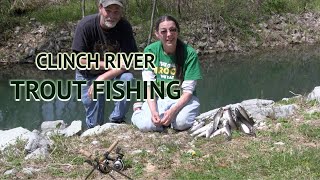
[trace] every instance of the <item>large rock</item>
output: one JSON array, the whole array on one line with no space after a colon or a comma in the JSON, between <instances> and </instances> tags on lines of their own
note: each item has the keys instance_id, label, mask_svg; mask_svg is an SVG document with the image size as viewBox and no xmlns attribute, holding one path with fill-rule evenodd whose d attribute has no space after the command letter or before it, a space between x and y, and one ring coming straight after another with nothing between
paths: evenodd
<instances>
[{"instance_id":1,"label":"large rock","mask_svg":"<svg viewBox=\"0 0 320 180\"><path fill-rule=\"evenodd\" d=\"M25 160L32 159L44 159L48 157L49 156L49 152L47 148L43 147L39 148L36 149L36 150L29 154L24 158Z\"/></svg>"},{"instance_id":2,"label":"large rock","mask_svg":"<svg viewBox=\"0 0 320 180\"><path fill-rule=\"evenodd\" d=\"M272 107L274 103L275 102L271 100L257 99L249 99L251 100L246 100L241 102L241 104L246 111L250 114L255 121L260 121L272 116L274 114L273 111Z\"/></svg>"},{"instance_id":3,"label":"large rock","mask_svg":"<svg viewBox=\"0 0 320 180\"><path fill-rule=\"evenodd\" d=\"M272 118L276 119L281 118L285 118L291 116L295 113L298 108L299 107L295 104L290 104L290 105L274 106L273 109L274 113L274 117Z\"/></svg>"},{"instance_id":4,"label":"large rock","mask_svg":"<svg viewBox=\"0 0 320 180\"><path fill-rule=\"evenodd\" d=\"M16 128L4 131L0 131L0 150L2 151L7 147L10 145L11 145L15 144L18 139L25 140L27 140L29 136L30 131L26 129L21 127L18 127Z\"/></svg>"},{"instance_id":5,"label":"large rock","mask_svg":"<svg viewBox=\"0 0 320 180\"><path fill-rule=\"evenodd\" d=\"M34 130L30 133L29 134L29 138L28 136L27 144L25 145L25 149L24 147L26 153L30 153L34 151L38 148L38 146L40 139L40 132L38 130Z\"/></svg>"},{"instance_id":6,"label":"large rock","mask_svg":"<svg viewBox=\"0 0 320 180\"><path fill-rule=\"evenodd\" d=\"M61 134L60 133L60 131L66 128L66 123L62 120L58 120L54 121L46 121L41 124L41 130L43 134L47 133L48 132L52 132Z\"/></svg>"},{"instance_id":7,"label":"large rock","mask_svg":"<svg viewBox=\"0 0 320 180\"><path fill-rule=\"evenodd\" d=\"M77 134L81 132L82 128L82 121L80 120L76 120L78 121L73 121L70 126L69 126L60 133L64 134L67 137L69 137Z\"/></svg>"},{"instance_id":8,"label":"large rock","mask_svg":"<svg viewBox=\"0 0 320 180\"><path fill-rule=\"evenodd\" d=\"M309 101L314 100L318 100L316 101L320 102L320 86L316 86L318 87L315 87L313 91L307 96L307 100Z\"/></svg>"},{"instance_id":9,"label":"large rock","mask_svg":"<svg viewBox=\"0 0 320 180\"><path fill-rule=\"evenodd\" d=\"M122 126L126 126L123 124L111 123L107 123L101 126L98 126L100 125L94 127L94 128L89 129L81 134L81 137L91 136L96 135L98 135L108 130L113 128L117 128Z\"/></svg>"}]
</instances>

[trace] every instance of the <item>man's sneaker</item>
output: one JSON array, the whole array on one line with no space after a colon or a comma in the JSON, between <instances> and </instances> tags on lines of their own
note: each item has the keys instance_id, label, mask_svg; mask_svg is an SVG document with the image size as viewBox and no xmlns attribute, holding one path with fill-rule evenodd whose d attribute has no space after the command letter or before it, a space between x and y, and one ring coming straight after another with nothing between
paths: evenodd
<instances>
[{"instance_id":1,"label":"man's sneaker","mask_svg":"<svg viewBox=\"0 0 320 180\"><path fill-rule=\"evenodd\" d=\"M133 111L135 111L139 109L141 109L141 108L143 104L143 102L137 102L133 104Z\"/></svg>"},{"instance_id":2,"label":"man's sneaker","mask_svg":"<svg viewBox=\"0 0 320 180\"><path fill-rule=\"evenodd\" d=\"M109 122L112 123L117 123L118 124L125 123L125 118L117 119L115 119L109 118Z\"/></svg>"}]
</instances>

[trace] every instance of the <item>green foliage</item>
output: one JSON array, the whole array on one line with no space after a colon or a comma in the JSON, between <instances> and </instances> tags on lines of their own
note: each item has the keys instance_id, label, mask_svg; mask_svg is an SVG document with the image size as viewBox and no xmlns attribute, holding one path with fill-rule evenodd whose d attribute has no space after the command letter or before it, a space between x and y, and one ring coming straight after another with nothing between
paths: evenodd
<instances>
[{"instance_id":1,"label":"green foliage","mask_svg":"<svg viewBox=\"0 0 320 180\"><path fill-rule=\"evenodd\" d=\"M4 158L5 156L6 165L9 169L13 168L17 168L19 169L23 165L24 159L24 148L25 142L22 140L18 139L15 145L11 145L9 146L1 153Z\"/></svg>"},{"instance_id":2,"label":"green foliage","mask_svg":"<svg viewBox=\"0 0 320 180\"><path fill-rule=\"evenodd\" d=\"M305 10L305 8L308 2L307 0L267 0L262 3L262 11L268 14L272 14L277 13L275 14L288 13L300 13Z\"/></svg>"},{"instance_id":3,"label":"green foliage","mask_svg":"<svg viewBox=\"0 0 320 180\"><path fill-rule=\"evenodd\" d=\"M176 169L173 175L173 179L254 179L258 177L262 179L293 179L297 177L301 178L301 179L319 176L319 169L318 162L320 159L317 149L310 148L303 151L294 150L294 149L289 152L283 151L285 152L270 151L266 152L262 155L260 151L263 147L258 143L252 143L248 149L249 150L248 155L242 156L236 155L236 152L230 152L224 159L218 160L214 157L217 155L212 155L208 158L203 161L205 162L198 163L195 169ZM226 159L231 156L233 157L234 161L230 162ZM241 151L241 155L247 152Z\"/></svg>"},{"instance_id":4,"label":"green foliage","mask_svg":"<svg viewBox=\"0 0 320 180\"><path fill-rule=\"evenodd\" d=\"M281 100L278 102L276 103L282 105L287 105L297 103L299 99L297 98L290 98L286 100Z\"/></svg>"},{"instance_id":5,"label":"green foliage","mask_svg":"<svg viewBox=\"0 0 320 180\"><path fill-rule=\"evenodd\" d=\"M1 1L0 2L0 40L2 40L2 38L5 42L10 36L10 35L8 31L9 30L20 24L20 23L25 21L25 19L24 17L20 17L12 14L11 15L9 11L11 4L10 5L9 1L3 0Z\"/></svg>"},{"instance_id":6,"label":"green foliage","mask_svg":"<svg viewBox=\"0 0 320 180\"><path fill-rule=\"evenodd\" d=\"M307 104L309 106L315 106L319 104L320 103L316 100L310 100L312 101L308 101Z\"/></svg>"},{"instance_id":7,"label":"green foliage","mask_svg":"<svg viewBox=\"0 0 320 180\"><path fill-rule=\"evenodd\" d=\"M314 138L319 139L320 137L320 128L318 127L314 127L307 124L302 124L304 125L299 126L299 132L300 132L305 136L309 138Z\"/></svg>"},{"instance_id":8,"label":"green foliage","mask_svg":"<svg viewBox=\"0 0 320 180\"><path fill-rule=\"evenodd\" d=\"M69 143L70 139L65 138L64 136L56 135L52 137L52 139L54 142L54 144L52 148L53 149L50 155L50 156L55 162L60 163L66 163L74 165L79 165L83 163L84 162L84 158L70 151L74 150L74 149L72 146L74 145Z\"/></svg>"},{"instance_id":9,"label":"green foliage","mask_svg":"<svg viewBox=\"0 0 320 180\"><path fill-rule=\"evenodd\" d=\"M144 165L139 163L136 163L134 167L134 176L137 177L142 176L144 167Z\"/></svg>"},{"instance_id":10,"label":"green foliage","mask_svg":"<svg viewBox=\"0 0 320 180\"><path fill-rule=\"evenodd\" d=\"M309 113L305 113L304 116L305 119L308 120L315 120L320 119L320 112L314 112L310 114Z\"/></svg>"},{"instance_id":11,"label":"green foliage","mask_svg":"<svg viewBox=\"0 0 320 180\"><path fill-rule=\"evenodd\" d=\"M156 20L159 16L167 14L175 16L179 21L184 20L196 21L200 19L206 20L208 24L225 22L227 29L219 29L218 25L214 30L217 36L220 36L230 32L237 34L245 40L249 37L254 37L259 39L257 35L252 30L251 25L272 14L277 13L300 13L304 11L320 10L320 1L300 0L227 0L208 0L180 1L180 11L178 7L178 1L174 0L165 0L161 1L157 1L156 11L154 16ZM9 11L14 1L0 1L0 31L2 38L7 39L11 33L2 33L19 25L23 25L27 23L30 18L36 18L37 21L48 24L52 23L61 24L70 21L76 21L82 19L81 4L78 0L65 0L54 2L47 0L43 1L37 0L28 0L28 3L24 3L23 10L19 15L13 13ZM137 42L146 42L148 36L150 25L150 20L152 12L152 5L153 1L147 0L136 0L134 1L127 1L125 12L126 18L134 25L139 25L140 29L136 36ZM86 15L97 13L98 11L97 1L86 1ZM21 0L16 1L21 2Z\"/></svg>"},{"instance_id":12,"label":"green foliage","mask_svg":"<svg viewBox=\"0 0 320 180\"><path fill-rule=\"evenodd\" d=\"M292 126L292 124L290 124L289 120L285 118L280 118L276 120L281 123L282 127L287 128L291 128Z\"/></svg>"},{"instance_id":13,"label":"green foliage","mask_svg":"<svg viewBox=\"0 0 320 180\"><path fill-rule=\"evenodd\" d=\"M45 6L34 11L28 13L27 16L31 17L36 18L36 20L42 23L56 23L58 24L70 21L76 21L81 19L82 17L81 7L79 1L77 0L70 0L69 2L61 5L57 5ZM96 13L98 12L98 8L96 2L94 1L86 1L86 15Z\"/></svg>"}]
</instances>

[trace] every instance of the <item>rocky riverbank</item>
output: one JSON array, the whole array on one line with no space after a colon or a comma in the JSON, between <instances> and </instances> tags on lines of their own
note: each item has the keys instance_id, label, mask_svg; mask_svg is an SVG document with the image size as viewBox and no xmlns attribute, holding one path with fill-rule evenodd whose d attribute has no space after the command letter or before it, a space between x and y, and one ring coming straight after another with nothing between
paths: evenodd
<instances>
[{"instance_id":1,"label":"rocky riverbank","mask_svg":"<svg viewBox=\"0 0 320 180\"><path fill-rule=\"evenodd\" d=\"M84 157L80 150L84 150L94 153L92 149L103 152L109 147L112 142L118 140L123 148L125 163L125 174L136 179L156 178L167 179L180 175L174 174L177 168L198 167L211 156L215 156L215 152L222 147L221 151L233 150L228 153L242 152L240 158L253 156L240 147L245 146L256 149L258 144L262 146L261 153L265 151L279 153L285 152L288 147L291 153L294 148L303 149L320 147L315 138L319 137L315 130L319 130L320 100L320 87L315 87L313 91L306 97L299 95L289 98L285 98L280 102L275 103L271 100L253 99L244 101L240 103L254 120L257 136L253 137L239 134L236 130L232 131L232 140L226 141L221 135L208 139L191 137L188 131L178 132L169 131L162 133L144 133L139 131L131 125L107 123L85 131L81 131L81 121L74 121L68 127L62 120L43 122L40 130L30 131L20 127L5 131L0 131L0 152L1 156L0 161L1 172L0 177L9 178L30 178L34 179L55 178L67 179L71 178L82 179L90 172L90 166L84 164ZM198 120L208 118L219 109L218 108L202 114L197 117ZM98 179L105 175L94 173L93 178ZM315 177L310 174L300 173L304 177ZM233 153L233 157L223 156L230 161L236 157ZM229 167L229 163L224 166L224 162L218 162L218 165ZM251 174L251 169L248 177L258 177ZM316 129L306 129L312 125ZM247 146L251 141L255 146ZM196 164L191 164L196 160L200 161ZM242 162L233 162L240 166ZM113 173L118 178L122 177L118 174ZM136 166L142 166L139 171ZM271 143L270 150L266 149ZM145 173L139 175L140 170ZM304 158L303 162L310 161ZM297 148L291 145L299 145ZM283 132L288 132L288 136ZM173 171L170 167L175 167ZM286 138L292 139L292 142ZM13 153L15 161L13 161ZM12 162L20 162L15 164Z\"/></svg>"},{"instance_id":2,"label":"rocky riverbank","mask_svg":"<svg viewBox=\"0 0 320 180\"><path fill-rule=\"evenodd\" d=\"M309 12L301 14L294 14L274 15L269 19L263 22L256 24L252 24L250 28L253 34L244 34L238 30L233 28L222 20L218 22L211 22L207 20L202 20L181 22L183 40L193 46L197 50L200 55L213 54L227 52L232 52L241 53L248 52L254 49L259 49L290 46L300 44L311 44L320 42L320 13ZM20 62L25 63L32 63L37 53L44 52L50 52L54 54L61 52L70 52L74 31L76 26L76 22L69 22L60 27L56 27L52 25L46 25L42 24L32 17L26 27L15 27L12 31L13 35L8 41L0 43L0 63L4 64ZM137 35L146 30L138 26L133 24L133 28L137 36L136 40L141 51L147 44Z\"/></svg>"}]
</instances>

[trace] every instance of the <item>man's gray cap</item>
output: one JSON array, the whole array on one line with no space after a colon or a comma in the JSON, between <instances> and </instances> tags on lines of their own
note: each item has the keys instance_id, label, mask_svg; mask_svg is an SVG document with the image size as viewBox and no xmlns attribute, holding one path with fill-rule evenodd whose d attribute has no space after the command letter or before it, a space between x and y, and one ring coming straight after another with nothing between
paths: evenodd
<instances>
[{"instance_id":1,"label":"man's gray cap","mask_svg":"<svg viewBox=\"0 0 320 180\"><path fill-rule=\"evenodd\" d=\"M107 7L108 6L114 4L118 5L122 7L124 6L124 1L122 0L100 0L100 5L101 3L103 7Z\"/></svg>"}]
</instances>

